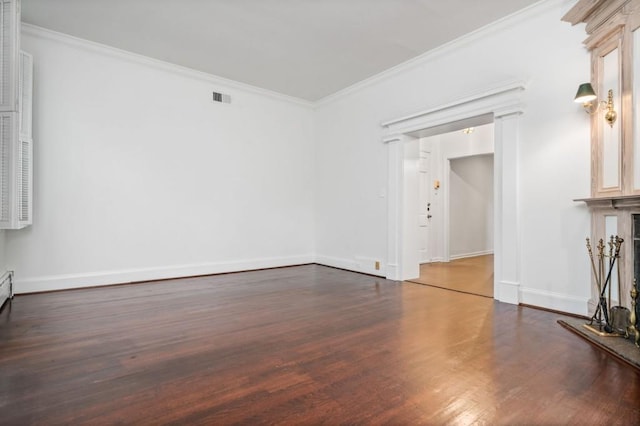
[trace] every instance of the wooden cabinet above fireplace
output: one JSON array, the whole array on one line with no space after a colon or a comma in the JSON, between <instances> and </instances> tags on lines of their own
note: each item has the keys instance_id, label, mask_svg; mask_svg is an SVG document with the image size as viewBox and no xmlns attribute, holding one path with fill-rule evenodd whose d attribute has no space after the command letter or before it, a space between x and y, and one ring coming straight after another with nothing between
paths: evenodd
<instances>
[{"instance_id":1,"label":"wooden cabinet above fireplace","mask_svg":"<svg viewBox=\"0 0 640 426\"><path fill-rule=\"evenodd\" d=\"M640 0L580 0L562 19L572 24L585 23L588 36L584 43L591 53L591 83L598 97L593 106L600 104L600 109L592 113L591 122L591 197L640 196ZM617 119L611 126L604 118L609 91L612 91L613 108L617 114Z\"/></svg>"}]
</instances>

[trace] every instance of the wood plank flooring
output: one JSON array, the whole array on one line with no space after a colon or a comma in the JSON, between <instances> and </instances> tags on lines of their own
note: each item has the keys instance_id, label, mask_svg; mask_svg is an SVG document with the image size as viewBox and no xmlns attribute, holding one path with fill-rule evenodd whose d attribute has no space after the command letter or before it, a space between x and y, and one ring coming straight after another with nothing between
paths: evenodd
<instances>
[{"instance_id":1,"label":"wood plank flooring","mask_svg":"<svg viewBox=\"0 0 640 426\"><path fill-rule=\"evenodd\" d=\"M132 424L461 424L611 424L640 425L640 374L557 325L558 314L500 303L487 298L410 283L401 283L316 265L120 286L20 296L0 312L0 423L5 425Z\"/></svg>"},{"instance_id":2,"label":"wood plank flooring","mask_svg":"<svg viewBox=\"0 0 640 426\"><path fill-rule=\"evenodd\" d=\"M493 298L494 274L493 275L494 261L494 255L484 255L467 258L453 260L449 262L442 262L428 263L420 265L420 277L410 281L414 282L462 292L474 294Z\"/></svg>"}]
</instances>

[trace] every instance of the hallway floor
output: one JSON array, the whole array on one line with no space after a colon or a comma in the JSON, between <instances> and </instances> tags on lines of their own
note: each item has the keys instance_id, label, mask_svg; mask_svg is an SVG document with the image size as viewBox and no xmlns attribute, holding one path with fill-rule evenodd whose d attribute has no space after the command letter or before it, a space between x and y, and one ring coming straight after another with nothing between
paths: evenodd
<instances>
[{"instance_id":1,"label":"hallway floor","mask_svg":"<svg viewBox=\"0 0 640 426\"><path fill-rule=\"evenodd\" d=\"M494 276L493 269L494 255L479 256L454 260L446 263L428 263L420 265L420 277L409 281L416 283L467 293L494 298L493 287Z\"/></svg>"}]
</instances>

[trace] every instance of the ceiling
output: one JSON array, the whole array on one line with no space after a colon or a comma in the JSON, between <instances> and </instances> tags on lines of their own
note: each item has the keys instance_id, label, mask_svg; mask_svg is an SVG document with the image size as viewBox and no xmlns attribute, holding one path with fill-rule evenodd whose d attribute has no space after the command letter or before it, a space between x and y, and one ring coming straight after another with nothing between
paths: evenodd
<instances>
[{"instance_id":1,"label":"ceiling","mask_svg":"<svg viewBox=\"0 0 640 426\"><path fill-rule=\"evenodd\" d=\"M540 0L228 0L22 0L22 18L24 22L183 66L309 101L315 101L417 56Z\"/></svg>"}]
</instances>

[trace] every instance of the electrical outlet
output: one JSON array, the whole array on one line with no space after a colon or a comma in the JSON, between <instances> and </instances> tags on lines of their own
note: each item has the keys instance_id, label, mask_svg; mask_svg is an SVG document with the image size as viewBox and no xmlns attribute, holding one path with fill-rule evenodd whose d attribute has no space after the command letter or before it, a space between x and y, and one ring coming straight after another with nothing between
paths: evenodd
<instances>
[{"instance_id":1,"label":"electrical outlet","mask_svg":"<svg viewBox=\"0 0 640 426\"><path fill-rule=\"evenodd\" d=\"M380 263L381 262L377 261L375 263L375 270L380 270Z\"/></svg>"}]
</instances>

